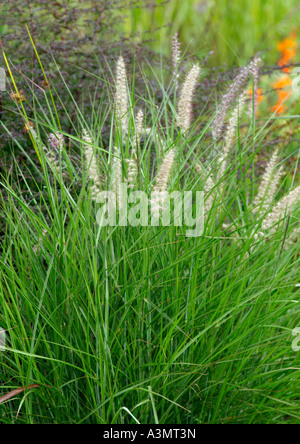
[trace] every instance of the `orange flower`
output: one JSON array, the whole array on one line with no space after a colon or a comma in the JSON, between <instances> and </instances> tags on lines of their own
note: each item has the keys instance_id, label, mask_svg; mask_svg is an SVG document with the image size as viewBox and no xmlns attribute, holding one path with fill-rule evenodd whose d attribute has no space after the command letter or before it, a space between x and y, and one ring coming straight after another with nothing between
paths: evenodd
<instances>
[{"instance_id":1,"label":"orange flower","mask_svg":"<svg viewBox=\"0 0 300 444\"><path fill-rule=\"evenodd\" d=\"M259 105L262 101L264 99L263 90L259 88L258 88L256 92L256 97L257 105Z\"/></svg>"},{"instance_id":2,"label":"orange flower","mask_svg":"<svg viewBox=\"0 0 300 444\"><path fill-rule=\"evenodd\" d=\"M285 108L284 102L290 97L291 93L291 91L287 91L281 90L282 91L278 91L278 99L276 104L272 107L272 111L278 113L276 114L280 114L284 113L286 106Z\"/></svg>"},{"instance_id":3,"label":"orange flower","mask_svg":"<svg viewBox=\"0 0 300 444\"><path fill-rule=\"evenodd\" d=\"M285 110L284 102L289 98L291 94L291 90L292 80L288 74L291 72L291 68L288 66L297 53L297 36L295 32L292 32L289 38L287 38L277 44L277 48L282 54L282 56L278 62L278 66L281 67L283 72L288 73L283 76L273 83L273 88L277 90L277 103L272 107L272 111L278 114L282 114ZM289 90L284 90L284 88L289 88Z\"/></svg>"},{"instance_id":4,"label":"orange flower","mask_svg":"<svg viewBox=\"0 0 300 444\"><path fill-rule=\"evenodd\" d=\"M288 50L279 61L278 64L279 67L285 67L281 70L283 70L283 72L289 73L291 72L291 68L287 66L295 56L297 53L296 51L292 50Z\"/></svg>"},{"instance_id":5,"label":"orange flower","mask_svg":"<svg viewBox=\"0 0 300 444\"><path fill-rule=\"evenodd\" d=\"M287 67L283 68L283 72L289 73L292 69L286 66L286 65L288 65L295 56L297 53L297 44L296 37L297 39L296 33L291 33L290 38L287 38L277 44L277 47L278 51L282 53L282 56L278 63L279 68L280 67L284 67L285 66Z\"/></svg>"},{"instance_id":6,"label":"orange flower","mask_svg":"<svg viewBox=\"0 0 300 444\"><path fill-rule=\"evenodd\" d=\"M274 85L272 85L274 89L282 89L284 88L292 85L292 80L289 75L285 75L277 80L277 81L272 84Z\"/></svg>"},{"instance_id":7,"label":"orange flower","mask_svg":"<svg viewBox=\"0 0 300 444\"><path fill-rule=\"evenodd\" d=\"M295 33L294 33L290 36L294 38L287 38L277 44L278 51L284 53L289 50L292 49L296 49L297 47L297 43L295 39L296 37Z\"/></svg>"}]
</instances>

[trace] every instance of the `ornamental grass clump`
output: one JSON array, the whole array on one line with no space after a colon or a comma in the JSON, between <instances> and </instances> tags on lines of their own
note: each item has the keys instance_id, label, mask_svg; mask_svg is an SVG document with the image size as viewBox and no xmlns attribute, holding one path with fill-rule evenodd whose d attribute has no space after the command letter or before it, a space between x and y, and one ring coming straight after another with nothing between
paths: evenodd
<instances>
[{"instance_id":1,"label":"ornamental grass clump","mask_svg":"<svg viewBox=\"0 0 300 444\"><path fill-rule=\"evenodd\" d=\"M172 69L163 73L160 92L144 72L145 84L143 90L128 80L124 61L121 56L106 85L111 94L110 104L95 102L92 114L79 107L65 119L72 124L72 132L58 124L53 102L49 100L44 113L21 117L35 125L23 150L23 158L18 158L2 183L1 215L5 216L0 266L0 332L7 332L7 350L0 355L3 364L0 385L1 423L179 424L230 423L299 423L300 356L293 344L295 328L299 326L299 246L300 192L298 170L282 160L291 157L292 146L266 145L268 122L242 112L249 109L251 99L246 93L254 69L245 68L217 110L219 124L214 121L215 109L196 114L200 91L198 61L176 90ZM186 212L175 213L176 194L185 202L184 193L204 192L203 231L189 237ZM147 201L149 214L153 207L161 213L170 207L170 218L159 217L156 225L141 213L139 199ZM127 214L116 218L117 209L123 210L123 191L128 192ZM270 158L262 175L259 162L261 150ZM193 199L189 219L197 220L197 201ZM68 178L61 175L61 164L71 172ZM31 167L25 170L22 159L27 159ZM163 199L173 195L170 206ZM152 199L152 191L162 194ZM134 213L136 224L129 223ZM64 143L58 134L64 134Z\"/></svg>"},{"instance_id":2,"label":"ornamental grass clump","mask_svg":"<svg viewBox=\"0 0 300 444\"><path fill-rule=\"evenodd\" d=\"M223 218L222 226L225 231L231 226L229 232L235 235L231 237L236 241L239 237L237 233L239 221L228 223L224 217L224 202L228 196L227 178L232 176L230 158L235 155L233 148L237 140L239 123L248 98L247 85L243 92L238 96L236 105L227 122L227 128L224 132L224 139L219 142L220 146L217 156L207 166L205 161L196 163L196 171L203 186L205 204L205 221L209 224L209 215L213 214L216 220ZM267 237L274 232L274 226L280 222L286 213L290 214L299 199L299 187L292 191L276 205L274 201L283 172L283 166L278 167L279 159L279 148L276 148L261 179L258 189L252 203L254 227L252 233L259 233L260 237ZM140 108L136 114L134 126L130 139L129 158L123 158L121 148L116 146L113 152L110 170L112 179L110 189L116 194L118 209L121 205L121 188L123 181L127 184L128 188L133 190L137 184L138 173L142 170L139 153L145 117L143 112ZM179 151L173 147L168 149L163 137L156 127L147 127L144 133L147 139L152 134L160 146L161 160L157 173L153 177L153 191L158 193L167 191L175 168L175 159ZM199 65L194 65L186 77L181 87L177 107L176 123L185 133L191 126L191 117L192 103L198 78L200 73ZM127 76L124 60L120 56L116 68L116 123L122 122L122 130L129 135L129 120L125 117L128 109ZM260 59L255 59L248 66L243 69L233 83L232 88L223 98L223 111L218 126L222 120L222 127L226 119L227 110L235 96L241 85L245 83L249 73L257 76ZM92 188L92 197L100 192L101 186L95 158L91 158L91 146L87 151L87 157L91 163L90 177L94 184ZM158 208L164 208L159 196L152 204ZM257 240L259 236L254 234L252 239ZM260 227L260 219L263 215L263 219ZM211 212L215 207L217 212ZM214 120L212 126L217 125ZM259 79L255 78L256 84Z\"/></svg>"},{"instance_id":3,"label":"ornamental grass clump","mask_svg":"<svg viewBox=\"0 0 300 444\"><path fill-rule=\"evenodd\" d=\"M172 179L177 180L179 173L175 160L184 154L177 141L171 141L167 133L163 135L162 128L155 125L145 128L145 113L140 107L136 112L133 106L134 126L129 122L128 113L129 107L127 74L124 60L122 56L117 61L115 72L115 81L116 89L114 98L115 112L115 130L120 123L123 134L128 135L128 141L117 139L112 141L114 148L110 156L110 163L106 169L109 173L107 182L102 180L99 165L99 150L96 150L90 134L87 130L83 130L83 139L85 166L91 185L91 199L96 201L101 191L113 191L116 196L117 208L121 209L122 184L126 183L129 190L134 190L138 184L143 185L143 179L151 172L148 189L158 193L167 192ZM221 227L225 230L229 229L230 235L236 241L239 237L241 219L229 221L226 212L225 200L229 198L229 178L232 178L232 168L235 156L235 146L239 141L239 126L241 117L249 99L247 81L248 75L253 73L257 87L258 65L262 62L255 58L249 65L242 69L223 98L217 116L212 123L213 133L226 126L215 157L206 156L206 159L199 156L195 168L204 193L205 223L212 228L210 216L221 222ZM299 186L291 191L276 204L275 199L283 174L283 165L279 166L279 147L277 147L270 159L250 206L253 210L251 216L254 225L250 234L255 241L271 236L285 216L293 213L300 196ZM182 143L187 144L187 131L191 129L193 100L200 72L199 64L194 64L180 87L179 96L176 107L177 111L173 121L183 132ZM58 150L61 154L63 147L63 139L58 132L49 136L49 151L41 144L49 161L55 169L59 170L59 157L55 154ZM158 149L158 167L148 162L148 173L143 170L143 144L150 147L153 141ZM153 204L158 208L165 207L159 196ZM233 100L237 100L232 113L228 112ZM38 136L35 130L31 129L31 133L37 141ZM237 93L243 84L244 88L242 94ZM188 165L194 156L189 155ZM293 240L295 235L290 234Z\"/></svg>"}]
</instances>

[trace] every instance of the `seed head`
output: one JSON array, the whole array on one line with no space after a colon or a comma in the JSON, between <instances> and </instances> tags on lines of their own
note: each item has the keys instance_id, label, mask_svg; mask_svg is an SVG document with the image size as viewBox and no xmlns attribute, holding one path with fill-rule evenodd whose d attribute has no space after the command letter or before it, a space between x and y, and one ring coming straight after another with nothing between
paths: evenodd
<instances>
[{"instance_id":1,"label":"seed head","mask_svg":"<svg viewBox=\"0 0 300 444\"><path fill-rule=\"evenodd\" d=\"M93 184L91 188L91 196L92 200L96 200L101 190L101 184L98 166L97 163L93 147L90 145L93 143L90 134L84 128L82 137L84 142L84 146L85 164L87 173L90 180Z\"/></svg>"},{"instance_id":2,"label":"seed head","mask_svg":"<svg viewBox=\"0 0 300 444\"><path fill-rule=\"evenodd\" d=\"M125 135L128 131L128 118L127 114L128 110L128 102L127 83L126 66L123 58L124 57L120 56L117 62L116 69L116 92L115 96L116 114L117 118L121 123L121 127Z\"/></svg>"},{"instance_id":3,"label":"seed head","mask_svg":"<svg viewBox=\"0 0 300 444\"><path fill-rule=\"evenodd\" d=\"M178 118L177 116L178 125L183 131L187 131L191 127L192 113L192 101L195 89L200 72L200 67L196 63L187 75L184 83L182 87L178 104Z\"/></svg>"}]
</instances>

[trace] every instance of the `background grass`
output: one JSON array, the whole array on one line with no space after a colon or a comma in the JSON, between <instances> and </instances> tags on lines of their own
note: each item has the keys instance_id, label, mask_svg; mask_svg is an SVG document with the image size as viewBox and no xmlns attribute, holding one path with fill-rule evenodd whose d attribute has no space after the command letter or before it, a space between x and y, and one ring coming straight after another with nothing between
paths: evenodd
<instances>
[{"instance_id":1,"label":"background grass","mask_svg":"<svg viewBox=\"0 0 300 444\"><path fill-rule=\"evenodd\" d=\"M128 32L143 32L152 30L154 25L158 27L166 27L156 32L151 32L151 36L155 39L152 46L165 53L169 51L171 36L178 32L181 40L188 49L189 53L194 52L199 53L213 51L214 53L210 58L210 63L214 66L218 66L224 63L230 66L234 64L240 65L246 63L256 52L263 51L266 57L266 64L272 64L276 59L276 42L288 36L292 30L298 29L300 10L298 2L294 0L288 0L284 2L277 0L247 0L243 1L217 0L197 0L171 1L166 3L162 0L158 0L156 4L161 5L155 9L141 9L135 8L131 9L125 28Z\"/></svg>"}]
</instances>

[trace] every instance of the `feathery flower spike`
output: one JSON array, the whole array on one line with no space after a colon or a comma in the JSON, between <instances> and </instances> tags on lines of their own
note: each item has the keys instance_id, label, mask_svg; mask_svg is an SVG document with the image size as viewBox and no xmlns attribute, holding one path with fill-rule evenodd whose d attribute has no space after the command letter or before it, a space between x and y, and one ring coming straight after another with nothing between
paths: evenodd
<instances>
[{"instance_id":1,"label":"feathery flower spike","mask_svg":"<svg viewBox=\"0 0 300 444\"><path fill-rule=\"evenodd\" d=\"M247 95L247 91L244 91L239 100L238 104L234 110L230 118L225 136L225 148L221 151L220 156L219 167L217 177L218 181L221 181L225 173L229 155L231 147L233 143L236 131L238 125L239 117L242 113L245 103ZM221 195L223 192L223 184L220 184L221 188L220 193Z\"/></svg>"},{"instance_id":2,"label":"feathery flower spike","mask_svg":"<svg viewBox=\"0 0 300 444\"><path fill-rule=\"evenodd\" d=\"M121 196L122 174L122 166L121 153L120 149L119 149L115 147L115 156L113 157L112 166L112 172L113 176L112 185L112 191L115 193L117 201L118 207L119 209L121 205Z\"/></svg>"},{"instance_id":3,"label":"feathery flower spike","mask_svg":"<svg viewBox=\"0 0 300 444\"><path fill-rule=\"evenodd\" d=\"M57 132L55 134L51 133L48 138L49 143L50 147L54 150L58 150L60 152L62 151L64 142L64 138L63 135Z\"/></svg>"},{"instance_id":4,"label":"feathery flower spike","mask_svg":"<svg viewBox=\"0 0 300 444\"><path fill-rule=\"evenodd\" d=\"M156 183L152 190L155 192L163 192L167 191L168 184L175 159L175 150L173 147L165 156L159 169L158 173L156 177ZM164 204L158 196L152 203L152 208L160 209Z\"/></svg>"},{"instance_id":5,"label":"feathery flower spike","mask_svg":"<svg viewBox=\"0 0 300 444\"><path fill-rule=\"evenodd\" d=\"M59 160L60 159L63 148L64 143L64 139L63 135L57 132L55 134L51 133L48 138L48 142L50 147L50 150L46 152L46 155L50 162L59 174L60 169Z\"/></svg>"},{"instance_id":6,"label":"feathery flower spike","mask_svg":"<svg viewBox=\"0 0 300 444\"><path fill-rule=\"evenodd\" d=\"M156 178L156 184L153 189L155 191L166 191L174 162L175 158L175 149L173 148L169 150L169 151L165 156L160 167L158 174Z\"/></svg>"},{"instance_id":7,"label":"feathery flower spike","mask_svg":"<svg viewBox=\"0 0 300 444\"><path fill-rule=\"evenodd\" d=\"M259 81L260 66L262 62L261 58L259 57L255 57L252 62L250 66L250 71L253 76L254 82L254 116L256 116L259 103L261 99L261 95L258 87ZM250 116L252 116L253 108L253 104L251 100L250 106L249 113L250 111Z\"/></svg>"},{"instance_id":8,"label":"feathery flower spike","mask_svg":"<svg viewBox=\"0 0 300 444\"><path fill-rule=\"evenodd\" d=\"M96 200L98 195L101 190L101 184L98 167L93 147L89 144L92 144L92 139L86 129L84 129L82 138L85 143L84 146L85 163L87 172L89 178L93 183L91 190L91 196L92 200Z\"/></svg>"},{"instance_id":9,"label":"feathery flower spike","mask_svg":"<svg viewBox=\"0 0 300 444\"><path fill-rule=\"evenodd\" d=\"M116 69L116 92L115 96L116 104L116 114L117 118L121 123L121 127L125 135L128 131L128 118L127 114L128 110L128 100L127 85L127 81L126 68L124 60L122 56L120 56L117 62Z\"/></svg>"},{"instance_id":10,"label":"feathery flower spike","mask_svg":"<svg viewBox=\"0 0 300 444\"><path fill-rule=\"evenodd\" d=\"M178 115L177 122L178 120L178 125L183 131L187 131L191 127L192 107L192 101L196 85L200 72L200 67L196 63L187 75L184 83L182 87L178 104L178 112L177 110Z\"/></svg>"},{"instance_id":11,"label":"feathery flower spike","mask_svg":"<svg viewBox=\"0 0 300 444\"><path fill-rule=\"evenodd\" d=\"M279 202L273 209L266 217L263 221L262 226L262 230L266 231L270 229L273 233L276 229L275 225L280 222L286 213L292 211L294 206L300 198L300 186L299 186L293 190L284 197Z\"/></svg>"},{"instance_id":12,"label":"feathery flower spike","mask_svg":"<svg viewBox=\"0 0 300 444\"><path fill-rule=\"evenodd\" d=\"M246 82L250 73L252 73L255 67L259 63L257 58L252 61L248 66L242 67L237 75L224 94L222 98L220 106L216 113L215 117L212 123L212 130L214 140L221 138L223 132L224 124L227 112L232 104L236 98L239 92Z\"/></svg>"},{"instance_id":13,"label":"feathery flower spike","mask_svg":"<svg viewBox=\"0 0 300 444\"><path fill-rule=\"evenodd\" d=\"M132 150L131 158L128 162L128 167L127 176L128 186L130 189L134 189L136 179L138 172L138 163L137 165L138 157L138 151L140 143L143 129L143 125L144 115L143 111L140 109L135 119L135 133L133 145Z\"/></svg>"},{"instance_id":14,"label":"feathery flower spike","mask_svg":"<svg viewBox=\"0 0 300 444\"><path fill-rule=\"evenodd\" d=\"M137 114L135 120L135 139L134 143L137 147L140 143L142 135L143 129L144 118L144 114L142 109L140 109Z\"/></svg>"},{"instance_id":15,"label":"feathery flower spike","mask_svg":"<svg viewBox=\"0 0 300 444\"><path fill-rule=\"evenodd\" d=\"M179 67L181 60L181 52L180 48L181 44L180 45L178 33L177 33L173 36L172 41L173 39L172 48L172 60L174 71L173 69L173 74L175 78L176 86L177 88L177 84L179 77Z\"/></svg>"},{"instance_id":16,"label":"feathery flower spike","mask_svg":"<svg viewBox=\"0 0 300 444\"><path fill-rule=\"evenodd\" d=\"M134 153L129 161L127 176L128 186L129 189L133 189L134 188L138 172L137 165L137 161L135 155Z\"/></svg>"},{"instance_id":17,"label":"feathery flower spike","mask_svg":"<svg viewBox=\"0 0 300 444\"><path fill-rule=\"evenodd\" d=\"M299 227L295 229L294 229L288 238L285 245L285 249L287 250L295 245L300 239L300 227ZM297 287L300 287L300 284L298 284Z\"/></svg>"},{"instance_id":18,"label":"feathery flower spike","mask_svg":"<svg viewBox=\"0 0 300 444\"><path fill-rule=\"evenodd\" d=\"M42 145L41 145L46 157L51 165L56 171L58 175L60 171L59 164L59 160L57 157L57 153L55 148L50 145L50 149L49 151L43 143ZM31 133L32 137L34 138L37 143L41 143L37 133L35 129L30 126L26 126L27 131ZM61 143L59 146L60 149L62 149L63 143L63 139ZM49 142L50 144L50 138L49 140L48 138Z\"/></svg>"},{"instance_id":19,"label":"feathery flower spike","mask_svg":"<svg viewBox=\"0 0 300 444\"><path fill-rule=\"evenodd\" d=\"M254 200L253 204L256 211L262 212L266 212L270 205L276 193L279 182L282 175L282 167L276 172L276 168L278 164L278 155L279 149L277 148L274 152L266 168L265 172L262 177L259 189L257 195Z\"/></svg>"}]
</instances>

